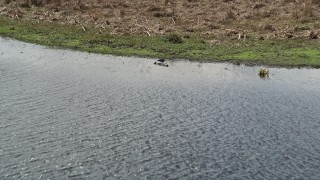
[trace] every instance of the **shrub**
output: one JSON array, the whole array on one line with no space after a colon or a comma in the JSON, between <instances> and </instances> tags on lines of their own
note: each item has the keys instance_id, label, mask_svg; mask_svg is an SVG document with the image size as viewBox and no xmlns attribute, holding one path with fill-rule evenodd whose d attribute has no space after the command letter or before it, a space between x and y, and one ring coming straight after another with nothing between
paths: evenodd
<instances>
[{"instance_id":1,"label":"shrub","mask_svg":"<svg viewBox=\"0 0 320 180\"><path fill-rule=\"evenodd\" d=\"M267 68L261 68L260 70L259 68L258 74L261 78L265 78L269 76L269 69Z\"/></svg>"},{"instance_id":2,"label":"shrub","mask_svg":"<svg viewBox=\"0 0 320 180\"><path fill-rule=\"evenodd\" d=\"M173 34L169 34L167 37L168 41L172 43L177 43L178 44L183 42L182 38L180 38L182 37L175 33L171 33Z\"/></svg>"},{"instance_id":3,"label":"shrub","mask_svg":"<svg viewBox=\"0 0 320 180\"><path fill-rule=\"evenodd\" d=\"M41 6L42 5L42 1L40 0L31 0L31 4L37 6Z\"/></svg>"}]
</instances>

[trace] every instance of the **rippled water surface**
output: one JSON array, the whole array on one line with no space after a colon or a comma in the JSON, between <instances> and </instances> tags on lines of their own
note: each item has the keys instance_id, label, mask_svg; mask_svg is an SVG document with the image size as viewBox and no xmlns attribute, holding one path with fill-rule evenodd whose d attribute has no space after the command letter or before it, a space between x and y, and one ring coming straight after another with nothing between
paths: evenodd
<instances>
[{"instance_id":1,"label":"rippled water surface","mask_svg":"<svg viewBox=\"0 0 320 180\"><path fill-rule=\"evenodd\" d=\"M181 61L169 63L169 67L156 66L153 59L115 57L60 50L55 50L1 38L0 39L0 179L107 179L116 177L143 179L320 179L320 70L310 69L270 69L271 74L269 79L260 79L257 74L258 67L235 66L228 64L193 63Z\"/></svg>"}]
</instances>

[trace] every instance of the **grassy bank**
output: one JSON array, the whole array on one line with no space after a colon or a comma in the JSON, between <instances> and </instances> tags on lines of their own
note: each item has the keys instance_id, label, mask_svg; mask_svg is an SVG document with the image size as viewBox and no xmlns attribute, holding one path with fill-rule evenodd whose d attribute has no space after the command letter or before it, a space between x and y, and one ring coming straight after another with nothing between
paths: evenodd
<instances>
[{"instance_id":1,"label":"grassy bank","mask_svg":"<svg viewBox=\"0 0 320 180\"><path fill-rule=\"evenodd\" d=\"M187 59L197 61L202 61L217 62L226 61L239 64L275 66L290 67L311 67L320 68L320 40L298 39L275 40L277 39L265 40L257 40L253 38L249 38L245 40L240 40L230 37L219 37L209 36L203 37L195 33L187 38L172 36L173 37L166 36L162 37L158 36L136 35L121 35L101 34L92 28L86 28L85 32L81 27L66 25L60 25L56 23L40 22L40 23L28 21L14 20L0 16L0 36L15 38L22 41L40 44L52 47L66 48L97 53L127 56L136 56L175 59Z\"/></svg>"}]
</instances>

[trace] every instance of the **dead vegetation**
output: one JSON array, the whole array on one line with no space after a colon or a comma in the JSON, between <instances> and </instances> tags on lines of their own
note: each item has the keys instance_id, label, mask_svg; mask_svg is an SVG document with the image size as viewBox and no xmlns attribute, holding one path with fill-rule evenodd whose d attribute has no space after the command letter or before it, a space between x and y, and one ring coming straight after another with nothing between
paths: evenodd
<instances>
[{"instance_id":1,"label":"dead vegetation","mask_svg":"<svg viewBox=\"0 0 320 180\"><path fill-rule=\"evenodd\" d=\"M259 74L260 78L269 78L269 69L267 68L260 68L258 71L258 76Z\"/></svg>"},{"instance_id":2,"label":"dead vegetation","mask_svg":"<svg viewBox=\"0 0 320 180\"><path fill-rule=\"evenodd\" d=\"M94 27L99 33L126 34L165 35L169 35L175 33L182 37L187 37L193 33L198 33L204 36L227 36L239 39L255 38L261 40L271 38L290 38L303 37L311 39L317 39L320 28L319 20L320 16L320 0L286 0L272 1L262 0L258 1L250 0L219 0L215 1L209 0L114 0L71 0L67 1L57 0L3 0L0 3L0 14L11 18L38 21L47 21L80 26L85 30L89 27Z\"/></svg>"}]
</instances>

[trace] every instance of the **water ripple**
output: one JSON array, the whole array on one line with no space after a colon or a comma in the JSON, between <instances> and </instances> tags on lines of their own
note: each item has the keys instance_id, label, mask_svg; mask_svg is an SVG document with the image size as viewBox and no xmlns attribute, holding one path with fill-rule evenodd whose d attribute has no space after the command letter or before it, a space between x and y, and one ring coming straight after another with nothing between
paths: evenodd
<instances>
[{"instance_id":1,"label":"water ripple","mask_svg":"<svg viewBox=\"0 0 320 180\"><path fill-rule=\"evenodd\" d=\"M312 69L281 69L271 68L272 76L264 81L257 76L257 67L236 66L225 64L203 64L179 61L171 61L168 68L153 65L153 60L107 56L60 50L54 50L6 39L0 38L0 161L0 179L110 179L114 178L147 179L320 179L320 157L320 123L319 119L320 87L320 71Z\"/></svg>"}]
</instances>

